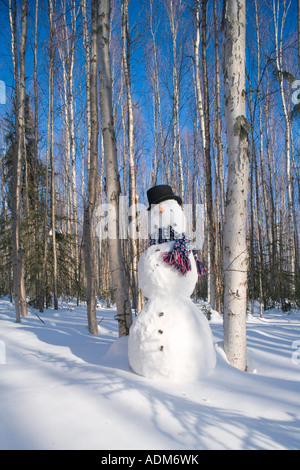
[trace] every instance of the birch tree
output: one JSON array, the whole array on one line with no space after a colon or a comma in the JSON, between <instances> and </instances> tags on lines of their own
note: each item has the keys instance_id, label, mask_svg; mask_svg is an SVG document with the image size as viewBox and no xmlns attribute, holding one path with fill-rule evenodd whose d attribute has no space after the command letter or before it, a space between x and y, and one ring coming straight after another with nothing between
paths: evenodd
<instances>
[{"instance_id":1,"label":"birch tree","mask_svg":"<svg viewBox=\"0 0 300 470\"><path fill-rule=\"evenodd\" d=\"M91 111L90 106L91 108L90 97L90 48L88 28L87 21L87 11L86 0L82 0L81 5L82 13L83 43L85 51L85 68L86 90L86 109L87 129L87 133L88 137L87 142L87 165L89 170L90 160L91 126Z\"/></svg>"},{"instance_id":2,"label":"birch tree","mask_svg":"<svg viewBox=\"0 0 300 470\"><path fill-rule=\"evenodd\" d=\"M133 115L133 108L131 88L131 75L130 58L131 54L130 50L131 40L130 41L129 27L128 0L122 0L122 58L124 73L127 100L128 132L128 148L129 172L128 176L129 180L129 212L130 210L129 220L131 259L130 259L132 275L132 288L135 308L139 308L138 303L138 299L139 295L138 290L137 269L138 261L138 240L135 234L136 230L136 213L138 205L136 190L136 179L134 134Z\"/></svg>"},{"instance_id":3,"label":"birch tree","mask_svg":"<svg viewBox=\"0 0 300 470\"><path fill-rule=\"evenodd\" d=\"M295 287L296 261L296 256L294 238L294 217L293 206L292 183L291 152L292 129L290 119L290 115L285 94L284 85L284 76L286 72L284 69L283 58L283 39L285 23L289 9L291 4L291 0L281 2L273 0L274 37L275 41L276 63L279 87L285 124L285 146L286 168L287 194L288 224L288 255L289 263L291 291L294 295ZM283 4L283 11L280 13L280 5Z\"/></svg>"},{"instance_id":4,"label":"birch tree","mask_svg":"<svg viewBox=\"0 0 300 470\"><path fill-rule=\"evenodd\" d=\"M210 122L209 101L208 77L207 64L207 0L202 0L202 57L203 79L204 116L204 129L205 135L204 158L205 180L205 191L207 212L208 226L209 250L210 265L212 288L215 295L211 295L211 301L213 301L213 307L219 311L221 310L220 287L217 266L217 257L215 225L213 205L212 173L211 152Z\"/></svg>"},{"instance_id":5,"label":"birch tree","mask_svg":"<svg viewBox=\"0 0 300 470\"><path fill-rule=\"evenodd\" d=\"M13 259L13 278L16 320L19 324L21 320L21 316L26 316L27 312L25 288L23 273L21 247L20 241L21 221L21 163L25 140L25 56L27 33L28 0L23 0L21 14L21 32L19 58L19 70L18 66L17 50L16 5L15 1L13 9L10 1L10 20L12 44L12 54L14 67L16 112L15 121L16 129L16 145L13 169L13 184L12 207L12 237Z\"/></svg>"},{"instance_id":6,"label":"birch tree","mask_svg":"<svg viewBox=\"0 0 300 470\"><path fill-rule=\"evenodd\" d=\"M63 91L64 103L63 110L64 114L65 138L66 166L68 177L71 183L71 217L73 229L74 241L74 276L77 287L77 304L79 299L78 285L79 273L78 227L78 210L77 195L76 172L76 147L75 124L75 109L74 86L75 45L76 37L76 30L78 11L75 1L73 0L70 8L71 20L71 28L69 28L67 21L67 1L64 0L61 5L61 14L59 18L60 26L56 31L56 36L58 40L58 50L61 61L63 77ZM85 17L83 13L83 28L85 28ZM82 10L86 6L83 1Z\"/></svg>"},{"instance_id":7,"label":"birch tree","mask_svg":"<svg viewBox=\"0 0 300 470\"><path fill-rule=\"evenodd\" d=\"M217 281L216 298L217 303L216 307L218 311L221 311L223 278L222 265L222 230L223 222L225 217L224 178L223 150L222 137L221 104L221 74L220 57L219 34L219 24L217 10L217 4L216 0L213 0L214 37L215 48L215 108L214 117L215 121L214 132L214 137L216 148L215 156L216 176L217 183L216 188L216 207L217 205L215 228L216 270ZM219 215L219 204L220 206L220 210L221 218Z\"/></svg>"},{"instance_id":8,"label":"birch tree","mask_svg":"<svg viewBox=\"0 0 300 470\"><path fill-rule=\"evenodd\" d=\"M20 300L20 288L19 275L21 266L19 257L20 231L20 190L21 168L21 163L19 160L19 156L18 149L15 149L14 159L13 174L12 212L12 245L13 267L13 292L15 304L16 323L21 323ZM14 0L13 6L11 0L9 1L9 12L11 36L11 42L12 58L14 71L15 91L16 100L15 109L16 109L15 116L16 135L17 147L18 145L18 95L19 85L17 53L17 40L16 17L16 1Z\"/></svg>"},{"instance_id":9,"label":"birch tree","mask_svg":"<svg viewBox=\"0 0 300 470\"><path fill-rule=\"evenodd\" d=\"M47 225L48 221L48 200L49 180L48 176L49 166L49 150L50 128L50 98L48 103L48 116L46 146L46 151L45 174L45 207L43 221L43 255L41 275L40 286L40 295L39 306L40 312L43 312L44 306L45 285L48 250L48 229ZM49 71L48 88L49 98L51 94L51 75ZM36 50L37 44L35 41L35 60L36 58ZM37 89L35 86L35 90L37 94ZM37 8L37 1L36 3L36 10ZM37 15L36 17L36 23L37 21Z\"/></svg>"},{"instance_id":10,"label":"birch tree","mask_svg":"<svg viewBox=\"0 0 300 470\"><path fill-rule=\"evenodd\" d=\"M169 19L172 42L172 50L173 66L172 73L173 95L173 145L172 162L171 185L175 186L176 176L176 163L177 163L179 186L178 190L181 198L184 199L183 169L182 168L181 143L179 120L179 80L178 61L177 42L179 23L179 14L182 8L181 1L168 0L166 6Z\"/></svg>"},{"instance_id":11,"label":"birch tree","mask_svg":"<svg viewBox=\"0 0 300 470\"><path fill-rule=\"evenodd\" d=\"M109 37L110 25L110 15L111 7L110 0L98 0L98 15L97 46L100 75L100 100L101 122L104 151L104 156L106 175L106 195L109 206L107 221L108 221L108 240L110 269L117 309L117 313L119 326L119 335L123 336L128 334L132 321L132 315L127 283L125 278L123 261L121 249L121 241L119 237L119 198L121 190L117 156L116 140L113 115L112 94L112 86Z\"/></svg>"},{"instance_id":12,"label":"birch tree","mask_svg":"<svg viewBox=\"0 0 300 470\"><path fill-rule=\"evenodd\" d=\"M158 168L160 160L162 161L163 169L162 169L166 184L169 184L169 179L168 168L166 158L165 145L165 141L162 122L161 102L161 98L159 82L159 78L158 57L156 41L156 34L153 23L153 0L150 0L150 30L152 41L153 65L153 90L154 98L153 96L154 108L154 129L156 129L156 120L158 123L159 130L160 152L160 158L157 158L156 151L156 135L155 138L155 160L156 164L154 166L152 180L153 187L157 181Z\"/></svg>"},{"instance_id":13,"label":"birch tree","mask_svg":"<svg viewBox=\"0 0 300 470\"><path fill-rule=\"evenodd\" d=\"M77 13L75 2L74 0L71 7L71 31L70 46L68 47L70 56L69 61L68 79L69 95L69 115L71 154L71 165L72 171L71 175L72 189L72 201L73 205L72 216L74 222L75 256L75 282L77 286L77 293L78 291L78 276L79 262L78 239L78 226L77 203L76 167L75 131L74 114L74 70L75 48ZM77 296L77 305L79 300Z\"/></svg>"},{"instance_id":14,"label":"birch tree","mask_svg":"<svg viewBox=\"0 0 300 470\"><path fill-rule=\"evenodd\" d=\"M53 271L53 291L54 309L58 310L57 274L57 259L56 236L56 208L55 185L55 170L54 147L54 108L53 110L54 102L54 23L56 0L49 0L49 15L50 37L50 50L49 54L50 58L49 71L49 111L48 122L50 134L50 139L49 143L50 153L51 177L51 219L52 241Z\"/></svg>"},{"instance_id":15,"label":"birch tree","mask_svg":"<svg viewBox=\"0 0 300 470\"><path fill-rule=\"evenodd\" d=\"M248 140L249 125L246 119L245 90L245 50L246 28L246 0L231 0L224 2L223 17L223 25L225 32L224 55L223 59L225 96L225 113L228 156L228 173L224 229L223 256L224 284L224 349L230 364L241 370L246 370L246 322L247 300L247 282L248 260L246 238L246 228L249 169Z\"/></svg>"},{"instance_id":16,"label":"birch tree","mask_svg":"<svg viewBox=\"0 0 300 470\"><path fill-rule=\"evenodd\" d=\"M96 313L96 279L95 252L93 224L93 215L95 207L97 192L98 162L98 111L97 88L97 0L92 0L91 9L91 19L92 23L91 36L91 53L90 84L88 89L90 92L91 132L87 139L91 140L88 144L90 151L89 159L87 198L84 209L84 218L83 231L84 243L85 265L87 289L87 311L89 330L91 334L98 334L98 327Z\"/></svg>"}]
</instances>

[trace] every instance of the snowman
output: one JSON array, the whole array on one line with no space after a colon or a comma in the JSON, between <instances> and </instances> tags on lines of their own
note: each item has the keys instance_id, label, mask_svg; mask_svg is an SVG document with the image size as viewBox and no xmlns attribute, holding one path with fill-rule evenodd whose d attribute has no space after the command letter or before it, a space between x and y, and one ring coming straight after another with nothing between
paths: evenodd
<instances>
[{"instance_id":1,"label":"snowman","mask_svg":"<svg viewBox=\"0 0 300 470\"><path fill-rule=\"evenodd\" d=\"M138 277L139 285L148 302L135 319L130 329L128 341L128 355L130 366L135 373L156 380L181 381L191 381L200 379L206 376L215 368L216 358L211 330L205 314L192 302L191 297L199 274L206 272L191 248L189 239L185 236L185 228L186 222L182 208L182 199L174 194L171 187L166 185L159 185L148 190L147 195L149 203L149 225L150 239L149 246L141 256L138 266Z\"/></svg>"}]
</instances>

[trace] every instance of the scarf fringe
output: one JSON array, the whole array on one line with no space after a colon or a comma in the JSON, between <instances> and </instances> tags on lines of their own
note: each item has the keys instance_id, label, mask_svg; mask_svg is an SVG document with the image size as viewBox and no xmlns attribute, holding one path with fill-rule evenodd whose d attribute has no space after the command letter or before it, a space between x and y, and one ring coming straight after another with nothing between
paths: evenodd
<instances>
[{"instance_id":1,"label":"scarf fringe","mask_svg":"<svg viewBox=\"0 0 300 470\"><path fill-rule=\"evenodd\" d=\"M184 275L186 275L188 271L191 271L191 264L189 259L189 255L192 250L196 264L198 276L203 275L208 272L201 261L198 258L197 254L197 250L187 248L191 240L183 234L181 236L172 229L172 227L167 227L169 228L164 230L160 228L158 233L158 237L156 238L150 236L149 242L149 246L164 243L170 241L175 241L174 248L170 252L166 252L161 254L164 261L175 268L179 271Z\"/></svg>"},{"instance_id":2,"label":"scarf fringe","mask_svg":"<svg viewBox=\"0 0 300 470\"><path fill-rule=\"evenodd\" d=\"M186 275L189 270L190 272L191 268L191 264L189 258L183 255L178 249L174 248L171 252L162 253L162 256L163 260L171 266L173 266L178 270L184 275Z\"/></svg>"}]
</instances>

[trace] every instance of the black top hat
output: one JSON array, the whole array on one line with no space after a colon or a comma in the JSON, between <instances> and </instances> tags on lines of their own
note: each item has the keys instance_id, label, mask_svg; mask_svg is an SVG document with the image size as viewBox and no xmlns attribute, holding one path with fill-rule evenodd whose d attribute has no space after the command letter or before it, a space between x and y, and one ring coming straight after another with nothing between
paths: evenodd
<instances>
[{"instance_id":1,"label":"black top hat","mask_svg":"<svg viewBox=\"0 0 300 470\"><path fill-rule=\"evenodd\" d=\"M151 188L147 191L147 195L149 204L148 212L150 210L152 205L157 204L166 200L173 199L177 201L181 206L182 204L182 199L178 196L176 194L175 196L171 187L167 185L159 185Z\"/></svg>"}]
</instances>

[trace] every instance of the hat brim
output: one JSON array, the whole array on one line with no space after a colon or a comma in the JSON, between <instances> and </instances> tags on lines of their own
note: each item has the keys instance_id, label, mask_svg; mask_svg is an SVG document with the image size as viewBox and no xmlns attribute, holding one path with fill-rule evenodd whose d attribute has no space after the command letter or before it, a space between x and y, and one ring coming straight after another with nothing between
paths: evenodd
<instances>
[{"instance_id":1,"label":"hat brim","mask_svg":"<svg viewBox=\"0 0 300 470\"><path fill-rule=\"evenodd\" d=\"M178 205L182 205L182 200L180 196L173 195L175 196L170 195L166 195L161 197L151 204L151 206L146 210L150 211L152 207L153 206L158 204L166 200L175 200L180 204Z\"/></svg>"}]
</instances>

